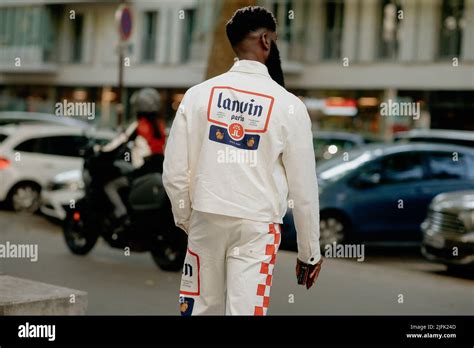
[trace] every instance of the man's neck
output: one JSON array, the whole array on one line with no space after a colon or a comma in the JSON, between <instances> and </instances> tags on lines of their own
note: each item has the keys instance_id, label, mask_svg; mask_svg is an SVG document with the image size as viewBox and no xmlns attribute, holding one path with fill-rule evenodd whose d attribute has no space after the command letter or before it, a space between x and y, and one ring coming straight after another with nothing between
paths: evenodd
<instances>
[{"instance_id":1,"label":"man's neck","mask_svg":"<svg viewBox=\"0 0 474 348\"><path fill-rule=\"evenodd\" d=\"M266 63L262 60L264 59L259 59L259 57L257 57L257 55L251 52L248 52L244 53L238 54L238 59L241 60L248 60L260 62L260 63L264 64Z\"/></svg>"}]
</instances>

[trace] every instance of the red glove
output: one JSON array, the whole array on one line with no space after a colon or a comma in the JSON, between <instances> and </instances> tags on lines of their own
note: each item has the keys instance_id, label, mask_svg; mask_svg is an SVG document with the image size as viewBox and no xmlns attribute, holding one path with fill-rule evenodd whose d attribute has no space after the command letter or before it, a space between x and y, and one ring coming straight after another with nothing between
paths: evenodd
<instances>
[{"instance_id":1,"label":"red glove","mask_svg":"<svg viewBox=\"0 0 474 348\"><path fill-rule=\"evenodd\" d=\"M323 259L322 259L317 263L315 265L307 264L297 259L296 273L298 284L305 285L308 290L315 282L318 277Z\"/></svg>"}]
</instances>

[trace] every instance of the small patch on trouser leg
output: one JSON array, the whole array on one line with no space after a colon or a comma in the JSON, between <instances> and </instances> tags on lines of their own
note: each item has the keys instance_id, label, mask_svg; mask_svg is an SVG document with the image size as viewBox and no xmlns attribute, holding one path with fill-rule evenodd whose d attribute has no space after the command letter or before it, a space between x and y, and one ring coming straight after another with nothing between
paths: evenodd
<instances>
[{"instance_id":1,"label":"small patch on trouser leg","mask_svg":"<svg viewBox=\"0 0 474 348\"><path fill-rule=\"evenodd\" d=\"M180 295L191 295L200 296L200 263L199 256L188 248L187 254L185 260L183 268L180 290Z\"/></svg>"},{"instance_id":2,"label":"small patch on trouser leg","mask_svg":"<svg viewBox=\"0 0 474 348\"><path fill-rule=\"evenodd\" d=\"M180 306L180 311L182 316L191 316L192 314L193 309L194 305L194 299L189 297L180 296L179 300Z\"/></svg>"},{"instance_id":3,"label":"small patch on trouser leg","mask_svg":"<svg viewBox=\"0 0 474 348\"><path fill-rule=\"evenodd\" d=\"M182 273L179 302L180 304L180 312L182 316L188 316L192 315L195 299L191 297L188 297L189 295L194 296L200 296L200 263L199 256L188 248L188 251L185 260Z\"/></svg>"}]
</instances>

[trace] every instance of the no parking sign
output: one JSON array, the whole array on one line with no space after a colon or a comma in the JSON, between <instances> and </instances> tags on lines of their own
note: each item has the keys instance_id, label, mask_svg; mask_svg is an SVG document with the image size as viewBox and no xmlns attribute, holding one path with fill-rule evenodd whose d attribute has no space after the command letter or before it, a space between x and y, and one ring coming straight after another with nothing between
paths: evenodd
<instances>
[{"instance_id":1,"label":"no parking sign","mask_svg":"<svg viewBox=\"0 0 474 348\"><path fill-rule=\"evenodd\" d=\"M118 26L118 30L122 41L126 41L130 38L132 31L132 14L130 8L126 5L120 5L116 12L116 19Z\"/></svg>"}]
</instances>

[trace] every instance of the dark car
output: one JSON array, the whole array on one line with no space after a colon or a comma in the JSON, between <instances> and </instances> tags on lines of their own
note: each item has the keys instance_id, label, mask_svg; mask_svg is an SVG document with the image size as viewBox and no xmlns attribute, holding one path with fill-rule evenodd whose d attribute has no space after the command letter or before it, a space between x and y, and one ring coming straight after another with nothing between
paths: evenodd
<instances>
[{"instance_id":1,"label":"dark car","mask_svg":"<svg viewBox=\"0 0 474 348\"><path fill-rule=\"evenodd\" d=\"M335 158L319 166L318 171L318 180L320 191L320 221L321 245L351 241L397 242L402 241L420 242L421 238L420 225L425 217L428 206L433 198L439 193L467 189L474 189L474 149L452 145L415 143L405 144L385 145L381 144L367 145L350 153L347 162L344 157ZM287 235L283 238L291 245L297 237L292 219L291 209L284 220L283 232Z\"/></svg>"},{"instance_id":2,"label":"dark car","mask_svg":"<svg viewBox=\"0 0 474 348\"><path fill-rule=\"evenodd\" d=\"M459 145L463 146L474 147L474 131L444 130L428 129L424 130L420 129L421 130L413 130L404 132L400 132L395 135L394 140L407 143L420 142L440 143L449 144Z\"/></svg>"},{"instance_id":3,"label":"dark car","mask_svg":"<svg viewBox=\"0 0 474 348\"><path fill-rule=\"evenodd\" d=\"M313 132L313 141L315 152L316 160L321 162L338 156L347 151L350 151L363 145L367 142L365 140L361 135L345 132L322 131Z\"/></svg>"},{"instance_id":4,"label":"dark car","mask_svg":"<svg viewBox=\"0 0 474 348\"><path fill-rule=\"evenodd\" d=\"M423 231L422 254L431 261L446 264L449 269L456 270L465 269L474 270L474 191L463 191L440 194L434 198L429 207L428 215L421 227Z\"/></svg>"}]
</instances>

